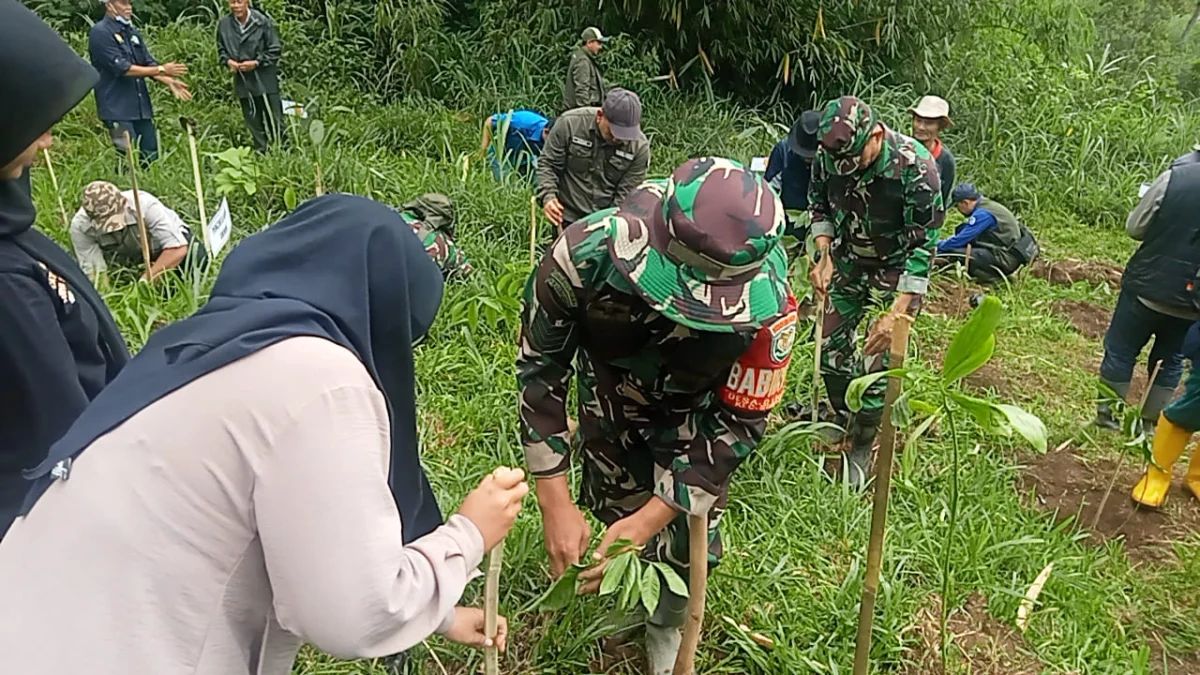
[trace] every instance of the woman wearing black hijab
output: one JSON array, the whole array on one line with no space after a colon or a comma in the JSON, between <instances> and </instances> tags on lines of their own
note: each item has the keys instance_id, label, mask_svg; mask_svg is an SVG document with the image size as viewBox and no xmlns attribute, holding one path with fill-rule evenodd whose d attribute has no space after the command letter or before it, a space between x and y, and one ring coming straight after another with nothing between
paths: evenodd
<instances>
[{"instance_id":1,"label":"woman wearing black hijab","mask_svg":"<svg viewBox=\"0 0 1200 675\"><path fill-rule=\"evenodd\" d=\"M412 344L428 330L442 297L441 273L401 217L383 204L343 194L308 201L282 221L236 245L225 261L208 302L194 316L159 330L28 476L34 481L23 513L0 546L0 642L6 669L25 673L158 673L287 675L302 641L341 657L377 657L405 650L437 631L456 641L483 646L482 611L455 606L484 554L511 529L527 487L521 470L500 468L488 476L444 525L418 457Z\"/></svg>"},{"instance_id":2,"label":"woman wearing black hijab","mask_svg":"<svg viewBox=\"0 0 1200 675\"><path fill-rule=\"evenodd\" d=\"M42 462L51 444L62 436L90 401L114 377L130 356L111 314L75 260L50 239L34 229L35 214L27 172L39 152L52 144L51 127L88 95L99 75L47 26L15 0L0 0L0 143L0 538L14 519L28 487L20 472Z\"/></svg>"}]
</instances>

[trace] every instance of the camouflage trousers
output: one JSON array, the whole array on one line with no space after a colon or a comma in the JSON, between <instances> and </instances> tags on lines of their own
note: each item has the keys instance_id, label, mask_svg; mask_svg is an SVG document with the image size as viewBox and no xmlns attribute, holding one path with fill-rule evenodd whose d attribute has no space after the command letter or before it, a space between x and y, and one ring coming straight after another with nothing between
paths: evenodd
<instances>
[{"instance_id":1,"label":"camouflage trousers","mask_svg":"<svg viewBox=\"0 0 1200 675\"><path fill-rule=\"evenodd\" d=\"M682 432L671 414L620 393L619 378L602 365L597 368L582 351L577 357L578 416L583 472L578 503L607 526L634 513L653 498L656 487L671 470L672 463L665 453L653 451L670 444L658 442L668 437L677 439ZM689 566L689 555L687 514L681 512L657 535L648 542L643 553L644 559L666 562L681 572ZM723 551L718 524L727 503L728 486L724 486L708 516L708 561L710 569L718 563Z\"/></svg>"},{"instance_id":2,"label":"camouflage trousers","mask_svg":"<svg viewBox=\"0 0 1200 675\"><path fill-rule=\"evenodd\" d=\"M896 287L903 270L874 261L835 259L833 275L823 318L823 332L821 362L822 374L831 403L835 409L846 413L845 391L852 380L865 374L887 370L890 358L890 351L859 357L857 351L858 327L868 312L877 309L888 310L894 299ZM881 414L887 378L882 378L867 389L863 396L863 413L875 415ZM920 299L916 298L909 312L915 312L919 307Z\"/></svg>"}]
</instances>

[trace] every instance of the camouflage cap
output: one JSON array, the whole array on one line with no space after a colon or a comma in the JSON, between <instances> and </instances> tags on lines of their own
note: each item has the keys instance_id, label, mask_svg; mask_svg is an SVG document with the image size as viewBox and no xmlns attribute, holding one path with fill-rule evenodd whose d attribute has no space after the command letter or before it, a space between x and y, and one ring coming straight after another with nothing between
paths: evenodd
<instances>
[{"instance_id":1,"label":"camouflage cap","mask_svg":"<svg viewBox=\"0 0 1200 675\"><path fill-rule=\"evenodd\" d=\"M117 186L111 183L103 181L94 181L85 188L82 199L82 209L88 217L102 232L110 233L122 230L127 226L126 213L128 206L126 199Z\"/></svg>"},{"instance_id":2,"label":"camouflage cap","mask_svg":"<svg viewBox=\"0 0 1200 675\"><path fill-rule=\"evenodd\" d=\"M440 193L426 193L403 205L400 210L411 213L434 230L444 232L450 236L454 237L455 215L455 209L452 199Z\"/></svg>"},{"instance_id":3,"label":"camouflage cap","mask_svg":"<svg viewBox=\"0 0 1200 675\"><path fill-rule=\"evenodd\" d=\"M707 157L689 160L675 170L667 181L647 181L608 218L610 256L619 270L654 309L678 323L699 330L725 332L756 329L783 311L789 293L786 255L780 243L784 225L784 211L778 198L763 180L733 160Z\"/></svg>"},{"instance_id":4,"label":"camouflage cap","mask_svg":"<svg viewBox=\"0 0 1200 675\"><path fill-rule=\"evenodd\" d=\"M870 107L865 103L853 96L845 96L828 102L821 118L818 134L820 146L825 155L826 168L840 175L848 175L859 169L859 159L878 121Z\"/></svg>"}]
</instances>

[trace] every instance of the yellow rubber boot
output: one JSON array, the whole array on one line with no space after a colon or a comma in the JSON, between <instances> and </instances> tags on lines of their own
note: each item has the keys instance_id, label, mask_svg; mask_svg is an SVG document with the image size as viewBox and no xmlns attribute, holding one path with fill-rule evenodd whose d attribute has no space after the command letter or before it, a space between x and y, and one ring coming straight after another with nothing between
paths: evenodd
<instances>
[{"instance_id":1,"label":"yellow rubber boot","mask_svg":"<svg viewBox=\"0 0 1200 675\"><path fill-rule=\"evenodd\" d=\"M1165 416L1160 414L1157 428L1153 442L1153 456L1155 465L1148 465L1145 473L1134 488L1131 495L1134 501L1147 507L1158 508L1163 504L1170 486L1172 465L1182 454L1193 433L1172 423Z\"/></svg>"},{"instance_id":2,"label":"yellow rubber boot","mask_svg":"<svg viewBox=\"0 0 1200 675\"><path fill-rule=\"evenodd\" d=\"M1200 453L1194 450L1192 456L1187 473L1185 476L1185 484L1195 497L1200 498Z\"/></svg>"}]
</instances>

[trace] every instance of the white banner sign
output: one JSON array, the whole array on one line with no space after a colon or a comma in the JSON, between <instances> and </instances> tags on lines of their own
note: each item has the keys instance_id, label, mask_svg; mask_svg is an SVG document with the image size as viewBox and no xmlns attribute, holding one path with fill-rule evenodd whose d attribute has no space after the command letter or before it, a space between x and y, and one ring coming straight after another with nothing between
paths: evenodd
<instances>
[{"instance_id":1,"label":"white banner sign","mask_svg":"<svg viewBox=\"0 0 1200 675\"><path fill-rule=\"evenodd\" d=\"M231 238L232 224L227 199L223 198L219 208L204 230L205 245L211 257L217 256Z\"/></svg>"},{"instance_id":2,"label":"white banner sign","mask_svg":"<svg viewBox=\"0 0 1200 675\"><path fill-rule=\"evenodd\" d=\"M285 115L306 118L308 117L307 112L303 105L291 100L284 99L281 101L283 111Z\"/></svg>"}]
</instances>

